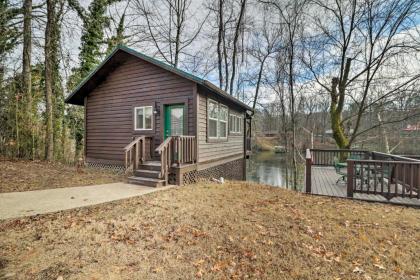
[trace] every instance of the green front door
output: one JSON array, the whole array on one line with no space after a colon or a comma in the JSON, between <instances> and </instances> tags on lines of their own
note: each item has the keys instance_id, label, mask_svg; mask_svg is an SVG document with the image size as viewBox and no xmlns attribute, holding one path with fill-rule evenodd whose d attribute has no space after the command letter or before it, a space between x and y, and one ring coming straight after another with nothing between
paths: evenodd
<instances>
[{"instance_id":1,"label":"green front door","mask_svg":"<svg viewBox=\"0 0 420 280\"><path fill-rule=\"evenodd\" d=\"M184 133L184 105L182 104L176 104L174 105L166 105L164 115L165 115L164 132L164 136L165 140L168 136L172 136L183 135Z\"/></svg>"}]
</instances>

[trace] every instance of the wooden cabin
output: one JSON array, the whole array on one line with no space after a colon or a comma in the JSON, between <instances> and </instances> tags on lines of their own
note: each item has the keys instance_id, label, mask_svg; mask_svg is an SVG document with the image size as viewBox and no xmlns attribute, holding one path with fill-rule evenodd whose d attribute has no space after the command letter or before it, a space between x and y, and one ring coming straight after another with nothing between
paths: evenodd
<instances>
[{"instance_id":1,"label":"wooden cabin","mask_svg":"<svg viewBox=\"0 0 420 280\"><path fill-rule=\"evenodd\" d=\"M66 99L66 103L83 106L85 110L85 164L91 166L122 169L134 175L128 178L130 182L144 185L157 186L172 184L180 185L197 182L199 180L223 177L227 179L245 180L246 158L250 140L251 108L208 81L174 67L124 46L118 46Z\"/></svg>"}]
</instances>

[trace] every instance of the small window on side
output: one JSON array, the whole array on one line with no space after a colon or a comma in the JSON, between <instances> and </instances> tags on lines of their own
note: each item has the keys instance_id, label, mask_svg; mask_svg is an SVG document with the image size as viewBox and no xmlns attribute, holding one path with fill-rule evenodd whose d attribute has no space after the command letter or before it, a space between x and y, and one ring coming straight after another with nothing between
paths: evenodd
<instances>
[{"instance_id":1,"label":"small window on side","mask_svg":"<svg viewBox=\"0 0 420 280\"><path fill-rule=\"evenodd\" d=\"M137 130L152 130L153 126L153 110L152 106L143 106L141 107L135 107L134 110L134 129Z\"/></svg>"}]
</instances>

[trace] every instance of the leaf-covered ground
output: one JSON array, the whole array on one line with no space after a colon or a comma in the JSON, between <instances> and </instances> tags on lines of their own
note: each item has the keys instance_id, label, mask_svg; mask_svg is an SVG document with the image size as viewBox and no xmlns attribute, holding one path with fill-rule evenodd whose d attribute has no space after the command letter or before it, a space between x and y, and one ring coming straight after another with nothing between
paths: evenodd
<instances>
[{"instance_id":1,"label":"leaf-covered ground","mask_svg":"<svg viewBox=\"0 0 420 280\"><path fill-rule=\"evenodd\" d=\"M96 206L29 218L11 220L0 222L0 276L12 279L106 279L237 279L254 278L273 279L420 279L420 210L386 205L350 201L305 195L283 189L245 183L204 184L175 188L143 196Z\"/></svg>"},{"instance_id":2,"label":"leaf-covered ground","mask_svg":"<svg viewBox=\"0 0 420 280\"><path fill-rule=\"evenodd\" d=\"M102 184L122 181L124 177L109 171L105 171L86 168L81 168L77 169L76 167L57 163L49 163L45 161L10 160L0 159L0 193L9 192L15 192L37 190L56 188L81 186L97 184Z\"/></svg>"}]
</instances>

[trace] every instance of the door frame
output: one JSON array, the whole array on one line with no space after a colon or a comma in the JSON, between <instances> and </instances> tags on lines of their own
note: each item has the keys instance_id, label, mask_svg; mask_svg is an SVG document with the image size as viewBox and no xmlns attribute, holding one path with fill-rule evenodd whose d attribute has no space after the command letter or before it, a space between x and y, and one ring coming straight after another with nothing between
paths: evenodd
<instances>
[{"instance_id":1,"label":"door frame","mask_svg":"<svg viewBox=\"0 0 420 280\"><path fill-rule=\"evenodd\" d=\"M188 97L184 97L182 98L171 98L163 99L160 103L160 134L160 142L161 144L164 140L164 135L165 124L164 126L165 118L165 106L169 105L182 104L184 105L184 135L189 135L189 124L191 120L190 121L189 114L189 99Z\"/></svg>"},{"instance_id":2,"label":"door frame","mask_svg":"<svg viewBox=\"0 0 420 280\"><path fill-rule=\"evenodd\" d=\"M171 117L172 117L171 113L171 109L179 108L180 109L182 108L183 113L182 114L182 134L185 135L187 130L186 127L186 115L185 104L183 103L178 103L174 104L170 104L164 105L164 115L163 120L164 120L163 124L164 130L164 139L168 138L166 134L167 126L169 126L169 129L172 129Z\"/></svg>"}]
</instances>

